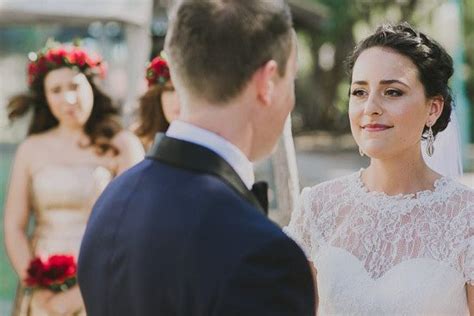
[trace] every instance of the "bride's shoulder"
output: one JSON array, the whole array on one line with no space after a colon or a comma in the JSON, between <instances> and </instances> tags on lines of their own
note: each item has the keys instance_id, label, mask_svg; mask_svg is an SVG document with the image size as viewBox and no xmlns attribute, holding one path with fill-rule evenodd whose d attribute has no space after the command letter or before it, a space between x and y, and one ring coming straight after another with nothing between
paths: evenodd
<instances>
[{"instance_id":1,"label":"bride's shoulder","mask_svg":"<svg viewBox=\"0 0 474 316\"><path fill-rule=\"evenodd\" d=\"M464 201L471 204L474 204L474 188L472 188L458 181L451 178L444 178L446 183L443 183L443 187L444 191L447 191L450 195L459 199L460 198Z\"/></svg>"},{"instance_id":2,"label":"bride's shoulder","mask_svg":"<svg viewBox=\"0 0 474 316\"><path fill-rule=\"evenodd\" d=\"M327 181L322 182L314 186L306 187L302 190L301 196L301 200L304 204L308 205L309 204L314 205L315 203L320 205L328 202L340 199L342 195L346 198L351 197L350 192L353 192L358 186L359 176L359 172L340 177Z\"/></svg>"},{"instance_id":3,"label":"bride's shoulder","mask_svg":"<svg viewBox=\"0 0 474 316\"><path fill-rule=\"evenodd\" d=\"M448 205L454 206L458 209L462 210L464 214L468 214L470 217L474 215L474 189L451 178L447 178L443 184L441 192L443 196L446 200Z\"/></svg>"}]
</instances>

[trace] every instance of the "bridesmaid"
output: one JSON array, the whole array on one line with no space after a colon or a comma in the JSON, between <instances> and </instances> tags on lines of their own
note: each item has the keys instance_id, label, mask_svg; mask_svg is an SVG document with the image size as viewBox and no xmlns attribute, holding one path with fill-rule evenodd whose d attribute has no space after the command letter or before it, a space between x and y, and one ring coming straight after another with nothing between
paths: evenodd
<instances>
[{"instance_id":1,"label":"bridesmaid","mask_svg":"<svg viewBox=\"0 0 474 316\"><path fill-rule=\"evenodd\" d=\"M82 236L93 204L98 196L111 179L141 160L144 154L139 139L122 128L118 110L107 95L99 89L96 83L97 77L104 75L104 66L100 58L89 54L79 47L56 44L41 50L30 62L28 68L29 89L27 93L13 97L8 104L9 119L13 120L29 112L33 114L27 138L19 145L14 162L5 209L4 228L6 249L12 265L20 280L13 315L41 316L46 315L85 315L82 299L77 284L59 293L44 289L26 290L25 285L28 265L35 256L45 257L56 254L67 254L77 257ZM31 235L27 234L30 216L36 220Z\"/></svg>"},{"instance_id":2,"label":"bridesmaid","mask_svg":"<svg viewBox=\"0 0 474 316\"><path fill-rule=\"evenodd\" d=\"M170 77L168 65L164 58L157 56L149 64L146 71L146 78L148 82L148 91L140 98L139 111L139 117L138 126L133 129L147 151L150 148L153 142L156 133L164 133L168 128L170 123L178 117L180 113L180 107L178 98Z\"/></svg>"}]
</instances>

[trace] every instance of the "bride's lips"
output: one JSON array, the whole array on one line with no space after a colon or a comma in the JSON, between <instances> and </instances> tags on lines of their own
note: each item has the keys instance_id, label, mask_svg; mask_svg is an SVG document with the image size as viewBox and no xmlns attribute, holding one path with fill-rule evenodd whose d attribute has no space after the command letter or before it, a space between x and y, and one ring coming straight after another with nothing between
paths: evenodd
<instances>
[{"instance_id":1,"label":"bride's lips","mask_svg":"<svg viewBox=\"0 0 474 316\"><path fill-rule=\"evenodd\" d=\"M361 126L362 129L369 132L377 132L384 131L393 127L394 126L390 126L382 124L368 124Z\"/></svg>"}]
</instances>

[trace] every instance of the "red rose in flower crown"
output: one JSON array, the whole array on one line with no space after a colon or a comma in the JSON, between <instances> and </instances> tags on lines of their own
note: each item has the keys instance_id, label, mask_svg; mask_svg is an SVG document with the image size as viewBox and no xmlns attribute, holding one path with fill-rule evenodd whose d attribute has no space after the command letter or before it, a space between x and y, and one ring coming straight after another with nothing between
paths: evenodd
<instances>
[{"instance_id":1,"label":"red rose in flower crown","mask_svg":"<svg viewBox=\"0 0 474 316\"><path fill-rule=\"evenodd\" d=\"M105 65L100 56L93 56L88 53L77 45L71 46L62 45L58 43L54 43L48 42L46 47L36 53L30 53L30 62L28 66L28 82L30 86L41 76L52 70L64 67L75 68L86 74L94 75L98 75L101 77L105 77L106 70Z\"/></svg>"},{"instance_id":2,"label":"red rose in flower crown","mask_svg":"<svg viewBox=\"0 0 474 316\"><path fill-rule=\"evenodd\" d=\"M148 82L149 87L156 84L165 85L170 79L170 72L166 60L160 56L157 56L150 62L147 68L146 73L146 78Z\"/></svg>"},{"instance_id":3,"label":"red rose in flower crown","mask_svg":"<svg viewBox=\"0 0 474 316\"><path fill-rule=\"evenodd\" d=\"M55 292L64 291L75 285L76 281L77 265L74 257L69 255L52 255L46 260L42 260L41 258L37 257L32 260L27 270L28 275L25 281L29 287L36 287L49 289Z\"/></svg>"}]
</instances>

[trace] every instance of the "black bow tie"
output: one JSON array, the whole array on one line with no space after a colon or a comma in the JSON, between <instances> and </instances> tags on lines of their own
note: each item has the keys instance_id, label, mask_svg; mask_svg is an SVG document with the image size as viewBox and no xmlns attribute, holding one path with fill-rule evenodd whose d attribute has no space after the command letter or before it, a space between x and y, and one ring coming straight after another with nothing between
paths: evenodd
<instances>
[{"instance_id":1,"label":"black bow tie","mask_svg":"<svg viewBox=\"0 0 474 316\"><path fill-rule=\"evenodd\" d=\"M264 181L260 181L253 184L251 191L255 196L263 209L266 215L268 215L268 183Z\"/></svg>"}]
</instances>

